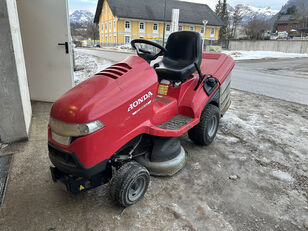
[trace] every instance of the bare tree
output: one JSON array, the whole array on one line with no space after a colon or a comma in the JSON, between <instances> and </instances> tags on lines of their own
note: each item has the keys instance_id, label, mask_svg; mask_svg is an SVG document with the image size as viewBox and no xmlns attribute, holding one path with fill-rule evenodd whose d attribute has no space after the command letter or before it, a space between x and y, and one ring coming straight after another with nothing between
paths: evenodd
<instances>
[{"instance_id":1,"label":"bare tree","mask_svg":"<svg viewBox=\"0 0 308 231\"><path fill-rule=\"evenodd\" d=\"M87 25L86 34L89 39L90 37L92 41L93 39L94 41L99 39L99 32L98 25L93 23L90 23Z\"/></svg>"},{"instance_id":2,"label":"bare tree","mask_svg":"<svg viewBox=\"0 0 308 231\"><path fill-rule=\"evenodd\" d=\"M308 1L306 0L300 0L299 3L296 13L296 17L298 22L302 28L303 28L307 27L308 15L307 17L308 12L307 7L308 9ZM303 33L302 34L303 36Z\"/></svg>"},{"instance_id":3,"label":"bare tree","mask_svg":"<svg viewBox=\"0 0 308 231\"><path fill-rule=\"evenodd\" d=\"M265 31L269 29L270 27L268 23L266 21L257 19L256 17L249 22L245 28L246 35L251 39L262 39Z\"/></svg>"},{"instance_id":4,"label":"bare tree","mask_svg":"<svg viewBox=\"0 0 308 231\"><path fill-rule=\"evenodd\" d=\"M239 6L236 6L235 9L234 13L232 15L232 19L233 23L231 31L231 37L234 38L235 38L236 31L238 26L242 21L242 17L243 18L241 14L241 11Z\"/></svg>"}]
</instances>

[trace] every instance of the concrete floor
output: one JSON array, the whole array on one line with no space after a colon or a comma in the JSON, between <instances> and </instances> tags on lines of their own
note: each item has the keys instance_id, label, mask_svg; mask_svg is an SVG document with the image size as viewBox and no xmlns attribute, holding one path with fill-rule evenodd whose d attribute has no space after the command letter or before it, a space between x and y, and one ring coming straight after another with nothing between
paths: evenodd
<instances>
[{"instance_id":1,"label":"concrete floor","mask_svg":"<svg viewBox=\"0 0 308 231\"><path fill-rule=\"evenodd\" d=\"M191 143L186 135L180 139L188 154L187 166L178 174L171 178L151 178L151 183L145 198L137 204L126 209L120 208L111 201L107 185L76 196L70 194L63 190L61 186L52 182L49 171L50 164L47 152L47 126L51 103L34 103L32 124L29 142L14 144L1 150L1 155L14 153L5 199L0 212L0 230L178 230L308 230L308 126L308 107L240 91L232 91L233 103L226 116L222 119L217 137L213 144L208 147L200 147Z\"/></svg>"}]
</instances>

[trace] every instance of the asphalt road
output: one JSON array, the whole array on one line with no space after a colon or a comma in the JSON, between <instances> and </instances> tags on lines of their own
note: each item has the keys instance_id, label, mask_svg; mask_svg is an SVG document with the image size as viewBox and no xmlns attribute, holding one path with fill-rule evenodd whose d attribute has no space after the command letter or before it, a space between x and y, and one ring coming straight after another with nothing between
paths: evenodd
<instances>
[{"instance_id":1,"label":"asphalt road","mask_svg":"<svg viewBox=\"0 0 308 231\"><path fill-rule=\"evenodd\" d=\"M232 76L233 80L232 84L232 88L272 97L302 104L308 105L308 58L298 58L294 59L281 59L241 61L237 63ZM97 49L78 49L78 51L82 52L115 62L119 62L132 54L114 51L108 51Z\"/></svg>"}]
</instances>

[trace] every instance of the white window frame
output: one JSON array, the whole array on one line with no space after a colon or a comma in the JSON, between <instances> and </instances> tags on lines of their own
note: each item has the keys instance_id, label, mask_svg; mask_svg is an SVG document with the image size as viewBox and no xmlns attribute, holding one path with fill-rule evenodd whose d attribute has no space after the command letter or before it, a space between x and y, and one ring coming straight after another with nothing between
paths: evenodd
<instances>
[{"instance_id":1,"label":"white window frame","mask_svg":"<svg viewBox=\"0 0 308 231\"><path fill-rule=\"evenodd\" d=\"M211 30L211 37L215 37L215 27L212 27ZM214 30L214 34L213 32Z\"/></svg>"},{"instance_id":2,"label":"white window frame","mask_svg":"<svg viewBox=\"0 0 308 231\"><path fill-rule=\"evenodd\" d=\"M195 29L195 27L194 26L190 26L190 31L194 31Z\"/></svg>"},{"instance_id":3,"label":"white window frame","mask_svg":"<svg viewBox=\"0 0 308 231\"><path fill-rule=\"evenodd\" d=\"M203 36L205 32L205 30L204 26L201 26L200 32Z\"/></svg>"},{"instance_id":4,"label":"white window frame","mask_svg":"<svg viewBox=\"0 0 308 231\"><path fill-rule=\"evenodd\" d=\"M131 30L131 21L127 20L125 20L124 25L125 32L130 32ZM129 27L126 27L128 21L129 25Z\"/></svg>"},{"instance_id":5,"label":"white window frame","mask_svg":"<svg viewBox=\"0 0 308 231\"><path fill-rule=\"evenodd\" d=\"M153 33L158 33L159 28L159 24L157 23L153 23ZM157 29L155 31L154 28L155 24L157 27Z\"/></svg>"},{"instance_id":6,"label":"white window frame","mask_svg":"<svg viewBox=\"0 0 308 231\"><path fill-rule=\"evenodd\" d=\"M131 35L124 35L124 44L125 44L129 44L131 41ZM129 37L129 42L127 43L126 42L126 37Z\"/></svg>"},{"instance_id":7,"label":"white window frame","mask_svg":"<svg viewBox=\"0 0 308 231\"><path fill-rule=\"evenodd\" d=\"M144 33L145 31L145 23L143 22L139 22L139 32ZM143 24L143 29L141 29L141 25Z\"/></svg>"},{"instance_id":8,"label":"white window frame","mask_svg":"<svg viewBox=\"0 0 308 231\"><path fill-rule=\"evenodd\" d=\"M168 34L171 30L171 28L170 24L167 24L166 27L166 31ZM169 26L169 31L168 29Z\"/></svg>"},{"instance_id":9,"label":"white window frame","mask_svg":"<svg viewBox=\"0 0 308 231\"><path fill-rule=\"evenodd\" d=\"M183 26L181 25L179 25L178 31L183 31Z\"/></svg>"}]
</instances>

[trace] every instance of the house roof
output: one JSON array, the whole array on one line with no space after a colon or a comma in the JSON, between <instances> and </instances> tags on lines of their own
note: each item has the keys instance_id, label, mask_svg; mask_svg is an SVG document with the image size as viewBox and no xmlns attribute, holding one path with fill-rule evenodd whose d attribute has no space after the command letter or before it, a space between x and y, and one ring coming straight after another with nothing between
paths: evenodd
<instances>
[{"instance_id":1,"label":"house roof","mask_svg":"<svg viewBox=\"0 0 308 231\"><path fill-rule=\"evenodd\" d=\"M279 24L292 24L297 23L296 17L293 15L281 15L278 19L276 23Z\"/></svg>"},{"instance_id":2,"label":"house roof","mask_svg":"<svg viewBox=\"0 0 308 231\"><path fill-rule=\"evenodd\" d=\"M108 3L114 15L120 18L128 18L148 20L159 21L164 21L164 4L165 0L108 0ZM202 25L204 20L208 20L208 25L217 26L223 26L224 24L222 20L205 4L201 4L181 1L175 0L167 0L166 19L167 21L171 21L172 13L172 9L180 9L180 17L179 22L182 23L193 24L197 24ZM98 0L98 2L94 22L99 24L99 18L101 14L103 4L105 0Z\"/></svg>"}]
</instances>

